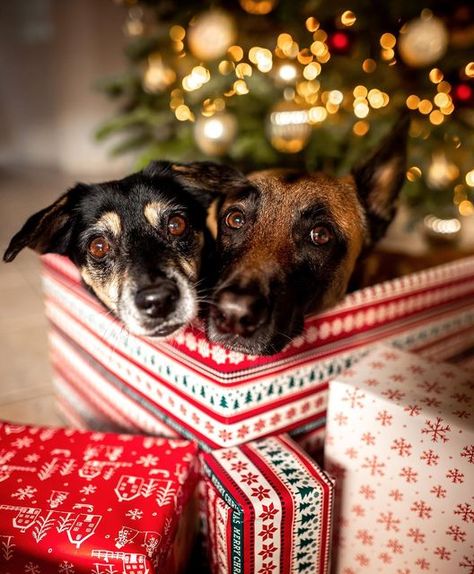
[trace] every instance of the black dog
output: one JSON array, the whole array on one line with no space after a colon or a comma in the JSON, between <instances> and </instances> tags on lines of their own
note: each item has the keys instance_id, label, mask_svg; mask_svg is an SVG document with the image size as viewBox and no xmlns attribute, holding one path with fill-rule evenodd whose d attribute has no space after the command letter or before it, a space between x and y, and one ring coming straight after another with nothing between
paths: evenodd
<instances>
[{"instance_id":1,"label":"black dog","mask_svg":"<svg viewBox=\"0 0 474 574\"><path fill-rule=\"evenodd\" d=\"M339 178L320 173L309 174L275 170L256 172L247 178L236 176L233 189L227 191L219 207L217 247L218 257L218 279L208 324L209 338L235 350L252 354L270 354L278 352L294 337L301 333L305 314L331 307L344 296L357 263L384 234L395 213L397 198L405 176L406 144L409 121L405 115L373 155L351 175Z\"/></svg>"},{"instance_id":2,"label":"black dog","mask_svg":"<svg viewBox=\"0 0 474 574\"><path fill-rule=\"evenodd\" d=\"M48 207L31 216L12 240L4 255L4 261L11 262L24 247L29 247L40 253L56 253L68 256L79 268L83 281L105 306L121 319L129 331L144 336L167 336L194 319L198 311L198 283L211 251L211 237L206 228L207 209L217 181L225 183L225 177L221 177L218 166L205 163L183 165L164 162L153 162L144 170L120 180L88 185L79 183Z\"/></svg>"}]
</instances>

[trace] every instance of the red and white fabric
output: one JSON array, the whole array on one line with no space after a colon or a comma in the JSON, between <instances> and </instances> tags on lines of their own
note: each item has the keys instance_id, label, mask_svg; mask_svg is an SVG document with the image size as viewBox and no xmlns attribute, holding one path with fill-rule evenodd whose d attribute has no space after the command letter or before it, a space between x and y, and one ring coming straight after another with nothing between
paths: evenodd
<instances>
[{"instance_id":1,"label":"red and white fabric","mask_svg":"<svg viewBox=\"0 0 474 574\"><path fill-rule=\"evenodd\" d=\"M218 450L202 455L202 465L206 494L208 543L213 574L321 574L329 572L333 494L333 483L321 469L287 436L276 436L235 447Z\"/></svg>"},{"instance_id":2,"label":"red and white fabric","mask_svg":"<svg viewBox=\"0 0 474 574\"><path fill-rule=\"evenodd\" d=\"M55 255L44 256L44 282L47 311L51 324L51 349L56 372L70 386L78 364L90 363L90 370L78 370L83 379L82 388L108 388L100 397L101 408L129 421L131 425L152 433L152 418L180 435L197 440L204 449L231 446L272 434L286 432L298 434L325 426L328 381L363 356L374 343L383 341L424 354L436 353L437 358L445 359L474 344L474 258L469 258L352 293L336 308L307 320L305 332L282 352L271 357L250 356L230 351L208 341L198 326L188 328L169 341L140 338L129 334L80 284L78 272L69 260Z\"/></svg>"},{"instance_id":3,"label":"red and white fabric","mask_svg":"<svg viewBox=\"0 0 474 574\"><path fill-rule=\"evenodd\" d=\"M436 573L441 574L473 574L474 567L474 374L451 365L431 362L410 353L380 346L352 368L330 383L325 458L325 469L336 478L336 530L339 542L335 554L335 572L339 574L377 573L402 574Z\"/></svg>"},{"instance_id":4,"label":"red and white fabric","mask_svg":"<svg viewBox=\"0 0 474 574\"><path fill-rule=\"evenodd\" d=\"M0 422L0 573L5 574L149 574L182 572L196 533L196 511L193 505L193 494L197 480L197 446L191 441L85 432L75 430L30 426Z\"/></svg>"}]
</instances>

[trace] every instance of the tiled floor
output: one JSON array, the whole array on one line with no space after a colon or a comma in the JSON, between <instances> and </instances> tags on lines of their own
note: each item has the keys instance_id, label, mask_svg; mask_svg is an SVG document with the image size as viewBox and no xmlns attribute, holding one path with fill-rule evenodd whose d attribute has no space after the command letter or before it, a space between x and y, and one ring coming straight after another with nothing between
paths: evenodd
<instances>
[{"instance_id":1,"label":"tiled floor","mask_svg":"<svg viewBox=\"0 0 474 574\"><path fill-rule=\"evenodd\" d=\"M7 264L0 262L0 419L41 424L57 425L62 423L54 405L51 377L47 351L47 325L43 310L38 257L29 250L24 250L13 263ZM34 211L43 207L58 196L72 182L64 176L47 172L12 171L0 172L0 247L2 254L10 238Z\"/></svg>"}]
</instances>

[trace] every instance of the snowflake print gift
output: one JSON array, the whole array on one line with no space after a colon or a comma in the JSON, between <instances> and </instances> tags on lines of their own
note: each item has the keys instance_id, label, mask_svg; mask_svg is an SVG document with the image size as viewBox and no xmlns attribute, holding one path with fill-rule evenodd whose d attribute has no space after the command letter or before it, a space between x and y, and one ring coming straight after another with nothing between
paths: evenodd
<instances>
[{"instance_id":1,"label":"snowflake print gift","mask_svg":"<svg viewBox=\"0 0 474 574\"><path fill-rule=\"evenodd\" d=\"M341 574L380 572L387 574L419 574L424 572L442 574L474 574L474 378L472 373L447 364L429 362L414 355L381 345L353 368L330 383L325 461L325 469L336 477L338 553L336 573Z\"/></svg>"},{"instance_id":2,"label":"snowflake print gift","mask_svg":"<svg viewBox=\"0 0 474 574\"><path fill-rule=\"evenodd\" d=\"M191 545L196 531L192 496L197 479L197 447L190 441L88 432L21 425L0 422L0 573L6 574L176 574L183 571L183 558L189 555L190 547L178 547L177 539Z\"/></svg>"},{"instance_id":3,"label":"snowflake print gift","mask_svg":"<svg viewBox=\"0 0 474 574\"><path fill-rule=\"evenodd\" d=\"M213 574L321 574L329 572L330 539L333 497L333 483L317 465L287 436L281 435L245 444L240 447L219 450L203 455L202 462L207 502L207 523L209 547Z\"/></svg>"}]
</instances>

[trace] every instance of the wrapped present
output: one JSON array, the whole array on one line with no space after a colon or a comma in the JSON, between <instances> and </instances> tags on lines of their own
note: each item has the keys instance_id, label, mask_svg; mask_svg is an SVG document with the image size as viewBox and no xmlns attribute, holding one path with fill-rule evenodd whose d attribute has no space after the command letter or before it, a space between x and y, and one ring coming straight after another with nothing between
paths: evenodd
<instances>
[{"instance_id":1,"label":"wrapped present","mask_svg":"<svg viewBox=\"0 0 474 574\"><path fill-rule=\"evenodd\" d=\"M189 556L197 527L193 496L197 480L197 446L189 441L80 431L0 423L0 571L4 574L107 574L111 573L166 574L183 572L183 558Z\"/></svg>"},{"instance_id":2,"label":"wrapped present","mask_svg":"<svg viewBox=\"0 0 474 574\"><path fill-rule=\"evenodd\" d=\"M276 436L235 447L217 450L202 455L202 471L206 487L208 541L213 574L289 574L294 572L313 574L329 572L330 547L333 495L333 483L319 467L287 436Z\"/></svg>"},{"instance_id":3,"label":"wrapped present","mask_svg":"<svg viewBox=\"0 0 474 574\"><path fill-rule=\"evenodd\" d=\"M51 325L51 349L56 372L69 385L75 384L70 379L75 364L89 364L89 370L81 369L81 390L96 388L92 394L107 380L99 400L102 408L129 425L152 432L153 419L178 434L198 441L203 449L210 449L235 445L271 434L286 432L297 435L325 427L328 380L365 354L375 342L385 341L424 354L435 352L438 358L447 358L474 343L474 257L468 258L349 294L337 307L317 316L308 318L304 333L279 354L262 357L243 355L209 342L198 326L186 329L171 340L146 339L129 334L80 284L78 272L69 260L56 255L44 256L44 282L47 310Z\"/></svg>"},{"instance_id":4,"label":"wrapped present","mask_svg":"<svg viewBox=\"0 0 474 574\"><path fill-rule=\"evenodd\" d=\"M337 493L337 531L339 540L335 572L342 574L381 572L388 574L417 574L424 571L445 574L474 572L474 510L473 486L474 470L474 374L449 364L433 363L412 354L381 346L373 351L353 368L330 383L327 430L325 449L325 469L336 477Z\"/></svg>"}]
</instances>

